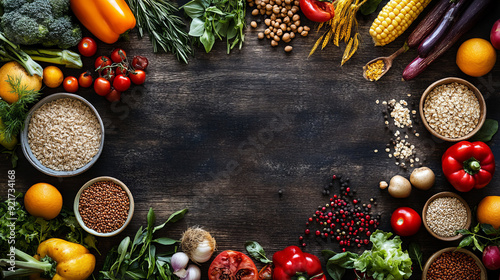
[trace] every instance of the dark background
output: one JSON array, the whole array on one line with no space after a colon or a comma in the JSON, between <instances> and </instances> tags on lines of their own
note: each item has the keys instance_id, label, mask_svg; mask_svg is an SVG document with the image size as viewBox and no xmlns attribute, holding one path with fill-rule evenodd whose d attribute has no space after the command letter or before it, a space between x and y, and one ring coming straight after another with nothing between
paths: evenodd
<instances>
[{"instance_id":1,"label":"dark background","mask_svg":"<svg viewBox=\"0 0 500 280\"><path fill-rule=\"evenodd\" d=\"M257 40L257 32L265 30L262 22L256 30L248 26L243 48L226 54L226 42L216 41L214 48L208 55L200 46L187 65L177 61L171 53L153 53L148 37L140 39L136 29L132 30L128 41L123 39L112 45L99 42L97 55L84 59L84 69L62 69L66 75L78 76L85 69L93 70L93 61L99 55L108 55L116 46L125 49L129 56L140 55L148 57L150 62L145 85L134 87L122 95L122 102L112 104L89 89L81 89L77 92L97 108L106 126L104 151L98 161L89 171L71 178L55 178L42 174L32 167L18 148L17 190L24 192L34 183L45 182L57 186L63 195L65 206L72 207L75 194L84 183L97 176L113 176L126 183L134 195L135 211L133 221L122 234L111 238L97 238L100 251L105 252L126 236L133 235L141 225L145 225L147 210L153 206L159 223L177 210L189 207L189 212L183 220L161 231L161 235L177 239L188 226L201 225L216 238L219 251L232 250L245 251L244 245L247 240L259 241L269 255L290 245L300 245L298 236L303 235L306 222L318 206L329 202L329 197L321 194L333 174L339 174L350 179L350 185L363 202L374 196L377 202L374 212L382 213L381 229L390 231L390 214L399 206L409 206L420 212L426 200L433 194L443 191L455 191L442 175L440 157L452 143L444 143L432 137L420 122L418 113L414 117L418 122L413 129L420 133L420 137L409 136L424 166L430 167L436 173L436 185L428 191L414 190L408 199L396 199L378 188L378 182L399 174L408 178L413 168L404 171L384 150L391 137L384 124L382 100L407 100L410 109L418 110L419 98L428 85L439 79L452 76L464 78L474 84L484 95L487 105L487 118L499 120L500 63L483 78L466 77L455 64L455 54L461 42L474 37L488 39L491 27L500 14L500 4L414 81L402 81L401 75L404 68L416 55L416 50L411 50L397 58L390 72L377 82L368 82L362 78L362 65L376 57L389 55L398 49L423 15L397 40L384 47L374 47L368 30L377 13L367 16L358 15L361 42L358 52L341 68L340 63L345 44L338 48L331 43L308 58L309 51L320 34L312 31L308 37L297 37L292 42L293 50L290 54L283 51L284 45L272 49L268 40ZM416 236L403 239L405 246L414 241L422 246L424 261L437 250L459 244L436 240L422 227ZM462 195L472 208L486 195L500 195L498 172L486 188ZM304 250L319 256L322 249L339 250L338 244L309 236ZM3 175L2 193L6 193L7 172L11 163L5 159L0 164ZM499 139L497 134L489 144L496 156L500 157ZM45 95L63 91L62 87L54 90L43 89ZM208 263L202 266L202 278L207 279ZM247 23L256 18L250 15L252 8L247 8ZM416 268L412 279L420 279L420 271ZM99 262L96 271L101 267L104 256L98 256ZM496 279L499 272L491 272L490 279ZM315 25L302 18L311 28Z\"/></svg>"}]
</instances>

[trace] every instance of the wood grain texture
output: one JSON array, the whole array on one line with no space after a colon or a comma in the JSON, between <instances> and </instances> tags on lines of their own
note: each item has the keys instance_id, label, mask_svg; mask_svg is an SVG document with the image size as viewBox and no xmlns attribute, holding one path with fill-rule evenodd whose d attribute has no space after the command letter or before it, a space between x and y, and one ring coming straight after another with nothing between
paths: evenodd
<instances>
[{"instance_id":1,"label":"wood grain texture","mask_svg":"<svg viewBox=\"0 0 500 280\"><path fill-rule=\"evenodd\" d=\"M411 109L417 110L421 93L433 82L444 77L455 76L467 79L483 92L488 108L488 118L500 120L500 63L486 77L474 78L463 75L454 62L458 43L414 81L401 81L402 70L417 55L411 50L397 58L390 72L376 83L365 81L362 76L362 65L375 57L389 55L403 45L409 31L385 47L374 47L367 31L375 15L358 16L362 42L357 53L341 68L340 62L345 44L338 48L332 44L308 57L310 49L321 33L311 32L309 36L293 39L293 52L285 54L283 45L273 49L267 40L257 40L257 32L263 30L262 22L257 29L247 28L244 47L227 55L225 42L217 41L213 50L208 55L199 46L187 65L178 62L172 54L154 53L148 38L139 39L136 30L131 31L129 41L121 40L114 45L99 44L98 54L106 55L115 47L124 48L129 56L144 55L150 59L146 83L123 94L122 103L111 104L88 88L77 92L90 101L98 110L106 126L105 145L101 157L89 171L76 177L60 179L47 176L36 171L19 152L19 165L16 170L18 191L25 191L36 182L46 182L57 186L63 195L65 205L71 208L76 192L85 182L97 176L106 175L118 178L128 185L134 196L136 209L132 222L125 231L116 237L98 240L101 253L118 244L123 237L134 234L138 228L146 223L146 213L151 206L155 209L159 222L178 209L189 208L189 212L183 220L162 231L165 236L176 238L189 226L199 225L210 231L217 241L219 251L230 249L243 251L246 240L259 241L269 255L287 246L299 244L298 237L303 234L305 223L318 206L327 203L329 198L321 194L333 173L350 178L351 187L358 191L357 196L365 201L372 197L377 199L376 211L382 214L381 229L390 231L389 216L398 206L409 206L420 212L427 198L438 192L453 189L441 172L440 156L451 144L433 139L420 122L413 127L421 136L410 138L424 164L436 172L436 185L429 191L414 190L408 199L395 199L377 187L380 180L388 180L397 173L409 178L410 170L402 170L384 150L392 135L384 126L383 105L375 102L393 99L407 101ZM403 239L406 246L412 241L423 245L424 260L438 249L459 244L439 242L422 228L416 236ZM500 4L458 42L474 37L488 38L490 28L500 13ZM485 195L500 195L498 174L487 188L462 195L472 207ZM339 250L338 244L311 237L307 238L306 251L319 255L322 249ZM498 135L489 143L496 156L500 157ZM5 181L9 163L2 160L0 178ZM84 68L91 69L94 58L84 58ZM82 70L64 69L66 75L78 75ZM207 279L208 263L202 266L203 279ZM6 195L6 185L2 182L0 196ZM420 273L415 266L413 279L420 279ZM498 279L498 272L490 272L491 279ZM61 91L44 89L45 94ZM247 23L253 19L248 10Z\"/></svg>"}]
</instances>

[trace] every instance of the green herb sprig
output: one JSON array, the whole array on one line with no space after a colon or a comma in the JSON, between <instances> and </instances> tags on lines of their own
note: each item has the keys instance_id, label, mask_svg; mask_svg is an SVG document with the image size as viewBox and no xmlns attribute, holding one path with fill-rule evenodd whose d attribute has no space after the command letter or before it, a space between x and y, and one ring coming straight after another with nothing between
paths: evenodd
<instances>
[{"instance_id":1,"label":"green herb sprig","mask_svg":"<svg viewBox=\"0 0 500 280\"><path fill-rule=\"evenodd\" d=\"M188 57L193 54L190 38L187 33L185 24L182 19L177 15L179 8L173 3L166 0L126 0L137 21L137 25L140 37L143 37L145 33L149 34L150 39L155 53L161 48L164 52L171 52L176 56L178 60L188 63Z\"/></svg>"},{"instance_id":2,"label":"green herb sprig","mask_svg":"<svg viewBox=\"0 0 500 280\"><path fill-rule=\"evenodd\" d=\"M473 250L477 250L483 252L484 248L490 245L495 245L500 246L500 229L496 230L492 225L488 224L482 224L478 223L471 231L467 229L462 229L457 231L457 233L461 234L465 237L461 241L458 247L459 248L471 246Z\"/></svg>"},{"instance_id":3,"label":"green herb sprig","mask_svg":"<svg viewBox=\"0 0 500 280\"><path fill-rule=\"evenodd\" d=\"M237 46L241 49L244 41L244 31L246 24L245 20L246 8L246 2L243 0L193 0L182 6L187 15L192 19L190 26L189 35L198 38L199 42L203 45L207 53L211 51L217 37L220 40L226 39L227 43L227 53L229 54L232 49Z\"/></svg>"}]
</instances>

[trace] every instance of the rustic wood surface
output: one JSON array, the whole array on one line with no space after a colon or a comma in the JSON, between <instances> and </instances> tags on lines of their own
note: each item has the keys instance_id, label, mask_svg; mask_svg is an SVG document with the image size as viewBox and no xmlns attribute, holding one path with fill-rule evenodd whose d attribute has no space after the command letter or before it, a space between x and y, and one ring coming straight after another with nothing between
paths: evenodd
<instances>
[{"instance_id":1,"label":"rustic wood surface","mask_svg":"<svg viewBox=\"0 0 500 280\"><path fill-rule=\"evenodd\" d=\"M134 195L135 213L131 223L123 233L112 238L98 238L98 245L104 253L126 236L133 235L141 225L146 225L146 212L152 206L159 222L178 209L189 208L189 212L184 219L162 232L165 236L176 238L189 226L199 225L211 232L218 242L218 250L244 250L246 240L256 240L271 254L289 245L300 245L298 237L303 234L306 222L318 206L328 202L329 197L321 194L334 173L350 178L350 184L363 202L375 196L377 204L374 211L382 214L380 229L390 231L390 215L398 206L409 206L420 212L426 200L439 191L455 191L442 174L440 160L442 153L451 145L431 137L419 120L412 128L421 134L418 138L409 133L422 163L435 171L437 177L435 186L428 191L414 190L408 199L395 199L378 188L378 182L399 174L408 177L412 168L405 170L396 165L384 150L391 137L390 131L385 128L383 114L384 106L375 102L393 99L407 101L410 109L418 110L420 95L432 82L445 77L456 76L468 80L481 90L487 103L487 117L500 121L500 61L491 73L481 78L469 77L460 72L454 61L459 44L471 37L489 38L490 28L500 13L500 4L495 9L443 56L415 80L402 82L401 75L404 68L417 54L413 49L397 58L390 72L378 82L368 82L362 78L362 65L376 57L389 55L402 46L408 31L386 47L374 47L367 32L376 14L364 17L358 14L359 26L362 42L358 51L343 67L339 66L345 44L338 48L331 43L308 58L308 53L320 33L313 32L307 37L296 38L292 41L293 51L285 54L283 45L273 49L268 40L257 40L257 32L264 29L262 22L257 29L247 28L244 47L227 55L225 42L217 41L213 50L207 54L199 47L187 65L177 61L172 54L154 53L148 38L139 39L136 29L131 32L129 41L121 40L114 45L99 44L98 55L107 55L114 47L121 47L131 55L144 55L150 59L146 83L124 93L122 102L113 105L87 88L77 91L97 108L106 126L105 145L101 157L89 171L71 178L56 178L44 175L32 167L18 149L19 163L16 169L18 191L25 191L36 182L46 182L57 186L64 196L64 205L71 207L76 193L85 182L95 177L104 175L118 178L128 185ZM423 248L424 261L436 250L459 244L435 239L422 227L417 235L403 239L406 247L410 242L418 242ZM473 208L485 195L500 195L498 171L488 187L462 195ZM309 236L305 251L319 255L322 249L339 250L338 244ZM11 164L1 161L3 179L1 196L6 194L6 174ZM500 159L499 135L488 143ZM84 69L92 69L93 58L84 59ZM82 70L64 69L65 74L78 75ZM202 266L202 279L207 279L208 263ZM411 279L420 279L421 273L416 268ZM498 279L498 272L492 272L489 279ZM43 90L46 95L63 90ZM103 256L99 256L98 270L102 264ZM247 12L247 23L254 18Z\"/></svg>"}]
</instances>

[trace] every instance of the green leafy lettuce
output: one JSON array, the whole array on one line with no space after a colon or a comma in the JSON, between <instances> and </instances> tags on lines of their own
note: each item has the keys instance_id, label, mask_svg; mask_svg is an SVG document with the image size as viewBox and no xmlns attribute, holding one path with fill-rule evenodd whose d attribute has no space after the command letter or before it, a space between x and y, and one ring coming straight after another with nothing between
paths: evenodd
<instances>
[{"instance_id":1,"label":"green leafy lettuce","mask_svg":"<svg viewBox=\"0 0 500 280\"><path fill-rule=\"evenodd\" d=\"M334 280L341 280L344 274L346 269L354 269L377 280L396 280L409 279L412 274L411 265L412 267L412 261L407 251L403 251L401 246L402 242L399 236L389 239L393 234L377 230L370 236L370 240L373 245L372 250L365 250L361 255L351 252L337 253L330 251L323 251L323 255L328 258L327 265L327 271Z\"/></svg>"}]
</instances>

